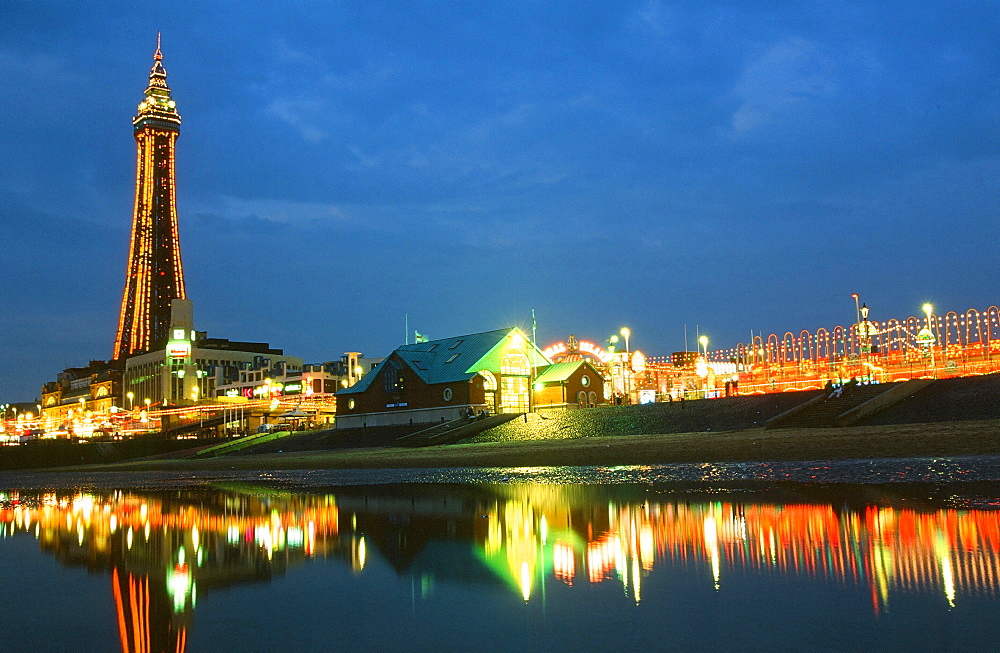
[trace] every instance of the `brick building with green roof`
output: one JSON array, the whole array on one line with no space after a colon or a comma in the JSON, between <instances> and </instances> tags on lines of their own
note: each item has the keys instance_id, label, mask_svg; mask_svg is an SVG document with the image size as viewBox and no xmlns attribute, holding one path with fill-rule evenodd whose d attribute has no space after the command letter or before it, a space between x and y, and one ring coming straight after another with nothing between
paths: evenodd
<instances>
[{"instance_id":1,"label":"brick building with green roof","mask_svg":"<svg viewBox=\"0 0 1000 653\"><path fill-rule=\"evenodd\" d=\"M552 364L519 328L506 328L497 330L405 345L398 348L356 384L338 391L336 427L340 428L448 421L473 413L527 412L532 409L532 383L543 369Z\"/></svg>"}]
</instances>

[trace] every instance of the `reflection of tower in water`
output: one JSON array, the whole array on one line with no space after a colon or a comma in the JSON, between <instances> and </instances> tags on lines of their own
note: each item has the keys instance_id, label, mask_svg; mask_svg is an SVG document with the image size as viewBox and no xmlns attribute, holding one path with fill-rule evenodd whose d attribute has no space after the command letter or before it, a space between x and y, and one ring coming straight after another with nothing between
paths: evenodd
<instances>
[{"instance_id":1,"label":"reflection of tower in water","mask_svg":"<svg viewBox=\"0 0 1000 653\"><path fill-rule=\"evenodd\" d=\"M110 572L116 612L117 627L123 651L184 651L194 618L199 593L235 585L262 582L315 554L325 555L351 545L337 540L338 510L331 496L286 497L245 495L224 492L176 491L168 493L47 494L30 496L19 494L15 508L5 506L0 495L0 534L34 533L42 550L51 552L63 565Z\"/></svg>"},{"instance_id":2,"label":"reflection of tower in water","mask_svg":"<svg viewBox=\"0 0 1000 653\"><path fill-rule=\"evenodd\" d=\"M178 613L169 604L168 592L164 584L152 581L150 576L136 576L127 571L120 572L116 566L111 573L117 614L119 634L123 650L127 652L173 651L179 653L186 649L187 634L192 608Z\"/></svg>"}]
</instances>

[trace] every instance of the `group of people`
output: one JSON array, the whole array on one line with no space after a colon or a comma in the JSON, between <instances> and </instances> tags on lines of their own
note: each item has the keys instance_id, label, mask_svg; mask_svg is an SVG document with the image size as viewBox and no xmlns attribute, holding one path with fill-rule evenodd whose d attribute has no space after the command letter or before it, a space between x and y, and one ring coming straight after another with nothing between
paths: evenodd
<instances>
[{"instance_id":1,"label":"group of people","mask_svg":"<svg viewBox=\"0 0 1000 653\"><path fill-rule=\"evenodd\" d=\"M479 419L478 420L486 419L489 415L488 410L484 408L477 412L472 406L467 408L466 415L467 420Z\"/></svg>"},{"instance_id":2,"label":"group of people","mask_svg":"<svg viewBox=\"0 0 1000 653\"><path fill-rule=\"evenodd\" d=\"M828 393L826 398L833 399L842 397L845 390L846 389L852 388L860 385L860 381L856 378L852 378L846 383L843 382L836 386L835 387L832 380L828 380L825 387L825 391Z\"/></svg>"}]
</instances>

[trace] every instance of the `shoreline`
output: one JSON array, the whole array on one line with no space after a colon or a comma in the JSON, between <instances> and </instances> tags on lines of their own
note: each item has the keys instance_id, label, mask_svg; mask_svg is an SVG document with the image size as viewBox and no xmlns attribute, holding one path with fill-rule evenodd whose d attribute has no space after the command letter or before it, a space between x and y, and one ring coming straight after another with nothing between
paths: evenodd
<instances>
[{"instance_id":1,"label":"shoreline","mask_svg":"<svg viewBox=\"0 0 1000 653\"><path fill-rule=\"evenodd\" d=\"M397 447L330 450L231 456L208 459L174 459L136 460L119 463L14 471L10 473L28 472L65 473L100 472L255 470L465 468L641 465L693 463L796 461L1000 455L1000 419L988 420L860 427L781 429L754 429L734 431L587 437L569 439L444 445L415 449Z\"/></svg>"}]
</instances>

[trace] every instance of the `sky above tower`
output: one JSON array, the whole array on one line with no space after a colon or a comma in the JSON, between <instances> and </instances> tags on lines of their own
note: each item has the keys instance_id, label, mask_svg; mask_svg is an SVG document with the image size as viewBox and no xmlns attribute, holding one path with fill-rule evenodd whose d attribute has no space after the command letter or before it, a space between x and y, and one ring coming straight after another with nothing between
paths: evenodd
<instances>
[{"instance_id":1,"label":"sky above tower","mask_svg":"<svg viewBox=\"0 0 1000 653\"><path fill-rule=\"evenodd\" d=\"M217 337L268 342L308 361L331 360L347 350L382 356L404 341L404 324L433 338L529 323L535 308L540 346L569 337L601 341L627 324L634 347L654 356L685 348L684 329L709 334L712 347L730 347L753 332L794 331L854 322L853 292L881 319L919 315L924 301L944 310L983 309L998 302L997 256L1000 129L1000 11L995 3L705 2L289 2L261 8L231 2L101 3L10 1L0 22L0 210L3 294L0 401L30 400L60 369L111 356L126 264L134 195L135 151L131 121L147 83L158 30L163 31L163 62L183 122L177 146L178 211L183 262L197 327Z\"/></svg>"}]
</instances>

